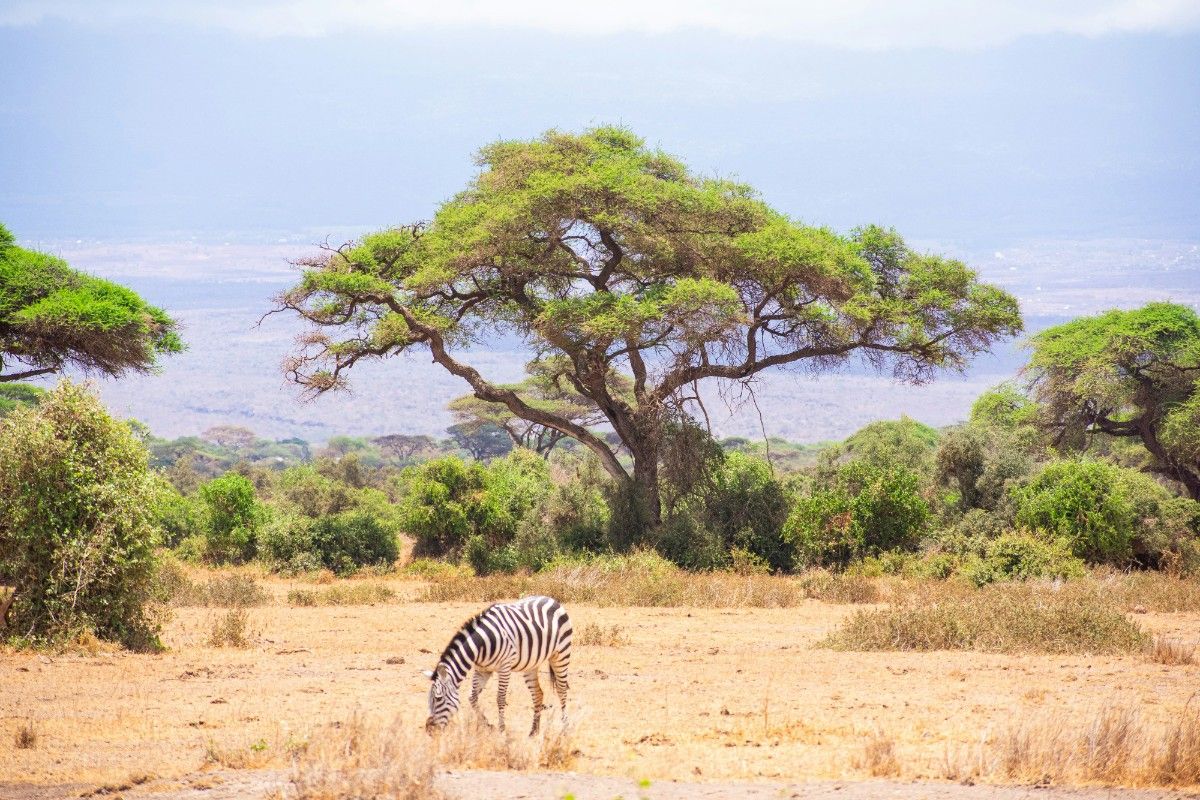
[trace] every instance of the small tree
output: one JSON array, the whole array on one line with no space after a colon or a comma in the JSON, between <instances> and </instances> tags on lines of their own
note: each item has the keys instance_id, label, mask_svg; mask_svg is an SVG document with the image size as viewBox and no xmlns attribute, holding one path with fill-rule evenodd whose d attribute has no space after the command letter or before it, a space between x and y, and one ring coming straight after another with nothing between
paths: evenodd
<instances>
[{"instance_id":1,"label":"small tree","mask_svg":"<svg viewBox=\"0 0 1200 800\"><path fill-rule=\"evenodd\" d=\"M27 384L15 383L0 384L0 418L19 408L36 406L46 394L45 390L39 387Z\"/></svg>"},{"instance_id":2,"label":"small tree","mask_svg":"<svg viewBox=\"0 0 1200 800\"><path fill-rule=\"evenodd\" d=\"M425 435L388 434L371 439L372 443L378 447L382 452L402 462L406 461L423 451L434 448L436 443L431 436Z\"/></svg>"},{"instance_id":3,"label":"small tree","mask_svg":"<svg viewBox=\"0 0 1200 800\"><path fill-rule=\"evenodd\" d=\"M1192 499L1200 500L1200 435L1195 434L1200 417L1200 316L1186 306L1168 303L1152 303L1134 311L1112 311L1096 316L1080 318L1035 335L1029 368L1033 395L1040 407L1042 425L1052 433L1057 447L1083 449L1094 435L1133 438L1143 444L1153 460L1150 468L1183 484Z\"/></svg>"},{"instance_id":4,"label":"small tree","mask_svg":"<svg viewBox=\"0 0 1200 800\"><path fill-rule=\"evenodd\" d=\"M0 382L10 382L59 371L68 366L112 376L130 372L147 372L153 368L159 355L179 352L184 348L176 332L176 322L125 287L75 271L58 257L18 247L10 231L0 224Z\"/></svg>"},{"instance_id":5,"label":"small tree","mask_svg":"<svg viewBox=\"0 0 1200 800\"><path fill-rule=\"evenodd\" d=\"M257 501L254 486L245 476L231 472L200 485L199 493L208 513L205 547L205 556L214 563L241 562L253 558L255 551L255 535L258 527L264 521L266 512Z\"/></svg>"},{"instance_id":6,"label":"small tree","mask_svg":"<svg viewBox=\"0 0 1200 800\"><path fill-rule=\"evenodd\" d=\"M1016 300L955 260L915 252L893 231L869 226L846 236L799 223L765 204L748 185L694 175L683 163L621 128L601 127L576 135L551 131L535 141L500 141L481 150L477 178L437 211L432 223L385 230L303 261L301 282L279 298L281 310L292 310L315 326L284 371L313 394L346 386L347 372L360 362L419 349L469 385L478 399L505 405L514 416L562 432L592 451L643 511L638 516L653 528L661 518L659 467L665 429L687 403L699 403L696 389L701 381L744 381L775 367L796 363L824 371L857 355L907 381L923 381L940 368L962 368L972 356L1022 328ZM632 458L632 470L603 436L509 388L489 381L464 359L467 345L508 332L521 340L539 363L550 359L571 389L595 404ZM614 382L622 374L633 380L630 395Z\"/></svg>"},{"instance_id":7,"label":"small tree","mask_svg":"<svg viewBox=\"0 0 1200 800\"><path fill-rule=\"evenodd\" d=\"M456 445L469 453L476 461L484 461L505 455L512 451L514 446L507 430L492 421L484 419L473 419L453 424L447 428L447 432Z\"/></svg>"},{"instance_id":8,"label":"small tree","mask_svg":"<svg viewBox=\"0 0 1200 800\"><path fill-rule=\"evenodd\" d=\"M83 387L64 380L38 407L18 410L0 421L0 581L15 587L8 613L8 631L32 638L56 638L87 630L133 647L153 646L156 641L157 624L150 608L158 531L155 526L159 484L148 466L148 454L126 425L109 417L97 399Z\"/></svg>"}]
</instances>

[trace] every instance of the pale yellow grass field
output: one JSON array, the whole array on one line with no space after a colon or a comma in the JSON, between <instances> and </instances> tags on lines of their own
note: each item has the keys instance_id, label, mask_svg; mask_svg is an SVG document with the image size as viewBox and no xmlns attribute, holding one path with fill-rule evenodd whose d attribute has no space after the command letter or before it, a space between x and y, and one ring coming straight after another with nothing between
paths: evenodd
<instances>
[{"instance_id":1,"label":"pale yellow grass field","mask_svg":"<svg viewBox=\"0 0 1200 800\"><path fill-rule=\"evenodd\" d=\"M643 779L773 778L791 780L868 777L872 770L868 750L872 740L890 739L900 778L947 778L947 764L968 760L981 741L1026 720L1051 719L1082 727L1104 706L1131 703L1151 730L1178 717L1200 685L1200 665L1158 665L1146 657L1008 656L971 653L853 653L812 647L855 608L810 601L790 609L637 608L568 606L577 629L591 624L619 630L618 645L577 645L572 665L570 701L578 772ZM124 782L140 774L172 779L202 769L211 754L243 766L285 766L288 744L303 741L325 724L349 719L356 709L390 718L396 714L416 730L424 720L427 682L417 672L429 668L460 622L479 608L476 604L403 602L371 606L288 607L283 600L291 583L270 581L276 604L250 609L252 644L248 649L211 648L204 643L221 609L179 608L165 631L166 653L78 655L0 654L0 782L48 784ZM1191 641L1200 638L1200 614L1138 614L1147 631ZM529 693L518 679L510 690L509 729L519 737L529 729ZM31 722L38 736L32 749L14 746L18 730ZM483 701L488 717L495 719L494 682ZM415 583L393 581L402 598L415 596Z\"/></svg>"}]
</instances>

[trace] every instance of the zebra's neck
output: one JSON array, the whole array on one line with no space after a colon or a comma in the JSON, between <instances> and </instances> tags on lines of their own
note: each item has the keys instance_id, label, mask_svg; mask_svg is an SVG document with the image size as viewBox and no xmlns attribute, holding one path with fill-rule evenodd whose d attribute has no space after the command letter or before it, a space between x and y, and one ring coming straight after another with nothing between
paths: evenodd
<instances>
[{"instance_id":1,"label":"zebra's neck","mask_svg":"<svg viewBox=\"0 0 1200 800\"><path fill-rule=\"evenodd\" d=\"M477 639L473 636L474 628L478 621L478 616L468 621L455 635L445 649L439 660L439 666L443 666L456 685L461 682L477 661L480 654L476 643Z\"/></svg>"}]
</instances>

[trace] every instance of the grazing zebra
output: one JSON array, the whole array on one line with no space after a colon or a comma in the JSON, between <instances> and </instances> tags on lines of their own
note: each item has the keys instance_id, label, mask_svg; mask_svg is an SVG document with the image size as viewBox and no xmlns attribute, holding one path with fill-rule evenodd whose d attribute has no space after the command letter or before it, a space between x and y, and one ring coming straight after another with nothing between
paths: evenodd
<instances>
[{"instance_id":1,"label":"grazing zebra","mask_svg":"<svg viewBox=\"0 0 1200 800\"><path fill-rule=\"evenodd\" d=\"M472 707L478 711L478 699L492 673L498 676L498 728L503 731L508 683L512 672L522 672L533 700L533 722L530 736L538 732L544 694L538 679L538 667L548 663L554 689L559 698L564 724L566 719L567 672L571 655L572 625L564 608L553 598L533 595L515 602L494 604L466 622L454 636L443 652L434 671L423 673L432 680L429 695L429 716L425 724L428 732L444 727L459 707L458 689L467 672L474 668L470 700Z\"/></svg>"}]
</instances>

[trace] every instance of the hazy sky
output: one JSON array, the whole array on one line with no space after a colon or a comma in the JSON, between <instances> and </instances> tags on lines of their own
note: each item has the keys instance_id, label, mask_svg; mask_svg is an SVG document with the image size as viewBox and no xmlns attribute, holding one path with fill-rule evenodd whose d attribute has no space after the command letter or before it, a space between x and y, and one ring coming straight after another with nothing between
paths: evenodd
<instances>
[{"instance_id":1,"label":"hazy sky","mask_svg":"<svg viewBox=\"0 0 1200 800\"><path fill-rule=\"evenodd\" d=\"M24 241L85 238L169 240L182 234L260 242L295 233L307 238L426 217L472 175L471 153L485 141L610 122L624 123L707 173L734 175L755 184L776 207L806 220L846 228L869 220L895 225L913 238L990 245L1037 237L1129 237L1195 239L1200 232L1200 2L961 2L957 0L805 2L612 0L603 4L445 0L437 2L168 2L164 0L0 0L0 216Z\"/></svg>"}]
</instances>

